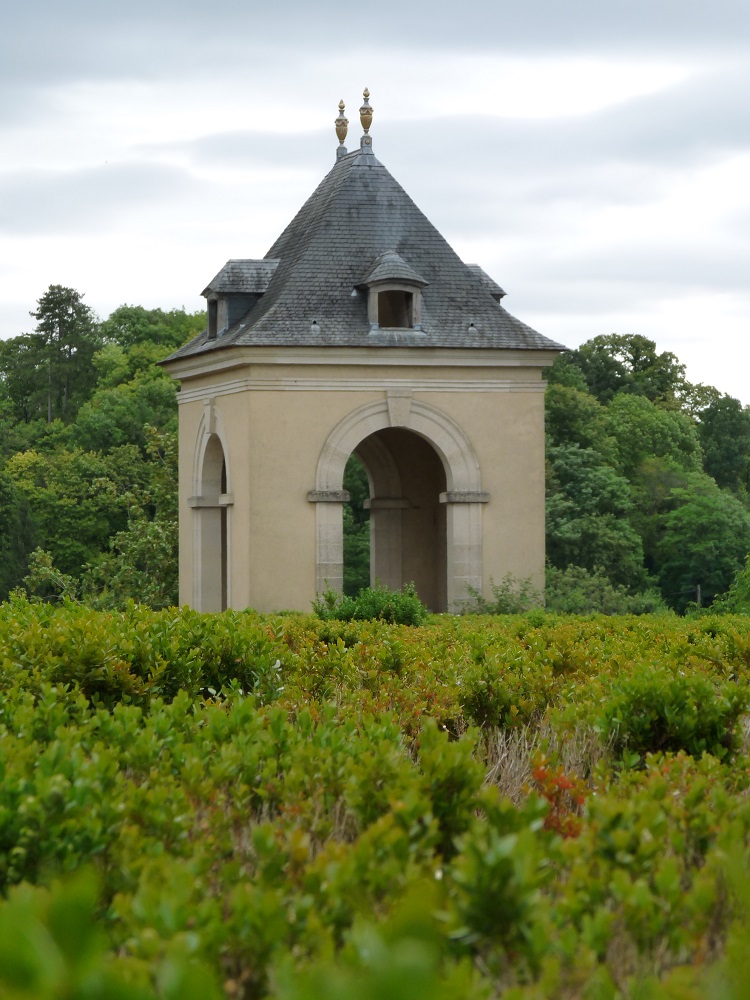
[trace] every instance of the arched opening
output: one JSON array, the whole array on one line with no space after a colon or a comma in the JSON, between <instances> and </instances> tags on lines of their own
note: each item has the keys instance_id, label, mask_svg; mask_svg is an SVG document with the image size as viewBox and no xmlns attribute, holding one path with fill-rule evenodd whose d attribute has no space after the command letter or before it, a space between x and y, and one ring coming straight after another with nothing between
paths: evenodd
<instances>
[{"instance_id":1,"label":"arched opening","mask_svg":"<svg viewBox=\"0 0 750 1000\"><path fill-rule=\"evenodd\" d=\"M213 612L226 610L228 604L228 514L227 467L223 446L217 434L213 433L207 439L200 472L199 495L196 499L198 564L196 577L198 588L196 606L199 611Z\"/></svg>"},{"instance_id":2,"label":"arched opening","mask_svg":"<svg viewBox=\"0 0 750 1000\"><path fill-rule=\"evenodd\" d=\"M316 591L343 590L344 567L343 544L343 509L350 496L343 489L344 470L349 456L354 452L366 467L370 486L371 550L371 579L395 588L412 580L426 604L434 610L453 610L482 586L482 506L490 501L490 495L482 490L479 463L471 443L459 425L443 411L412 396L411 391L389 390L385 399L373 401L353 410L330 431L319 457L314 488L308 492L308 500L316 505Z\"/></svg>"},{"instance_id":3,"label":"arched opening","mask_svg":"<svg viewBox=\"0 0 750 1000\"><path fill-rule=\"evenodd\" d=\"M369 582L399 589L406 583L413 583L422 601L433 611L447 611L446 506L440 501L446 490L446 475L441 459L431 444L418 434L403 428L385 428L364 438L354 450L354 454L366 471L370 497L362 504L369 512ZM345 539L344 556L345 592L352 573L347 573L347 547Z\"/></svg>"}]
</instances>

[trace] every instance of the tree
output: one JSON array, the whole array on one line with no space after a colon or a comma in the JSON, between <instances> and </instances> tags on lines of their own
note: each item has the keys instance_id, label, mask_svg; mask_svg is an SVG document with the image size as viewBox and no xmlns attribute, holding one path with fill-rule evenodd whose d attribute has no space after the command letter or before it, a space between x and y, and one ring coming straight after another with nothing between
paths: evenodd
<instances>
[{"instance_id":1,"label":"tree","mask_svg":"<svg viewBox=\"0 0 750 1000\"><path fill-rule=\"evenodd\" d=\"M723 396L715 387L699 383L686 383L680 394L681 410L693 419L699 419L700 415L706 408Z\"/></svg>"},{"instance_id":2,"label":"tree","mask_svg":"<svg viewBox=\"0 0 750 1000\"><path fill-rule=\"evenodd\" d=\"M370 586L370 532L369 513L364 507L364 501L369 498L369 487L365 468L357 456L352 454L347 462L344 475L344 489L350 493L350 500L344 507L344 595L355 596L362 589Z\"/></svg>"},{"instance_id":3,"label":"tree","mask_svg":"<svg viewBox=\"0 0 750 1000\"><path fill-rule=\"evenodd\" d=\"M703 463L706 473L714 478L719 486L737 492L750 490L750 409L743 407L740 401L727 395L722 395L701 411L698 426L698 433L703 451Z\"/></svg>"},{"instance_id":4,"label":"tree","mask_svg":"<svg viewBox=\"0 0 750 1000\"><path fill-rule=\"evenodd\" d=\"M641 539L630 523L633 507L629 486L626 480L606 464L596 452L573 445L549 448L549 466L547 500L547 551L549 562L562 570L571 565L594 571L600 567L613 583L638 589L645 581Z\"/></svg>"},{"instance_id":5,"label":"tree","mask_svg":"<svg viewBox=\"0 0 750 1000\"><path fill-rule=\"evenodd\" d=\"M588 385L582 370L576 362L573 352L567 351L558 355L552 365L548 368L543 370L543 376L549 385L559 385L585 392L589 391Z\"/></svg>"},{"instance_id":6,"label":"tree","mask_svg":"<svg viewBox=\"0 0 750 1000\"><path fill-rule=\"evenodd\" d=\"M0 470L0 600L5 600L11 590L20 583L26 571L28 555L32 546L31 527L27 502L5 470Z\"/></svg>"},{"instance_id":7,"label":"tree","mask_svg":"<svg viewBox=\"0 0 750 1000\"><path fill-rule=\"evenodd\" d=\"M686 387L685 368L671 352L656 353L656 344L647 338L636 334L621 335L611 334L595 337L570 353L570 359L582 372L589 391L602 403L609 403L617 393L626 393L644 396L653 402L659 402L677 408L679 404L679 397Z\"/></svg>"},{"instance_id":8,"label":"tree","mask_svg":"<svg viewBox=\"0 0 750 1000\"><path fill-rule=\"evenodd\" d=\"M177 487L177 433L164 433L151 426L145 427L148 479L142 485L127 492L124 496L128 514L127 527L113 535L109 543L109 550L98 557L84 570L82 581L82 589L85 600L97 607L122 607L130 599L159 609L178 603L178 524Z\"/></svg>"},{"instance_id":9,"label":"tree","mask_svg":"<svg viewBox=\"0 0 750 1000\"><path fill-rule=\"evenodd\" d=\"M101 345L101 339L93 312L83 301L83 296L73 289L52 284L38 301L36 310L29 313L38 321L34 333L29 339L30 351L27 357L31 370L36 371L38 388L44 387L47 422L59 417L64 421L69 420L95 383L96 375L91 363L93 355Z\"/></svg>"},{"instance_id":10,"label":"tree","mask_svg":"<svg viewBox=\"0 0 750 1000\"><path fill-rule=\"evenodd\" d=\"M105 341L114 343L128 350L138 345L152 345L158 348L159 357L165 356L205 329L206 325L206 311L187 313L181 309L174 309L167 312L157 308L149 310L140 306L122 305L111 314L101 325L101 332Z\"/></svg>"},{"instance_id":11,"label":"tree","mask_svg":"<svg viewBox=\"0 0 750 1000\"><path fill-rule=\"evenodd\" d=\"M718 595L728 590L750 551L750 514L738 499L719 488L707 477L696 477L687 488L679 488L672 491L674 508L663 516L663 533L658 545L659 568L658 576L663 595L678 611L684 611L688 604L696 599L698 585L703 603L709 603Z\"/></svg>"},{"instance_id":12,"label":"tree","mask_svg":"<svg viewBox=\"0 0 750 1000\"><path fill-rule=\"evenodd\" d=\"M656 588L633 595L623 586L613 584L601 569L590 571L578 566L569 566L563 570L549 565L546 572L545 603L548 611L564 614L606 614L611 615L664 613L668 610Z\"/></svg>"},{"instance_id":13,"label":"tree","mask_svg":"<svg viewBox=\"0 0 750 1000\"><path fill-rule=\"evenodd\" d=\"M64 449L45 455L33 450L13 455L5 465L18 493L28 505L34 544L51 553L54 563L64 575L79 576L86 564L94 561L100 553L107 550L110 537L127 526L127 494L147 483L148 469L136 445L124 445L105 456L76 449Z\"/></svg>"},{"instance_id":14,"label":"tree","mask_svg":"<svg viewBox=\"0 0 750 1000\"><path fill-rule=\"evenodd\" d=\"M177 601L176 393L173 381L154 364L205 326L205 315L122 306L100 327L77 291L51 285L32 314L37 321L37 331L0 343L0 460L7 455L4 471L0 471L0 597L22 582L25 572L35 593L58 593L60 580L65 582L65 593L82 594L102 606L120 606L130 598L161 607Z\"/></svg>"},{"instance_id":15,"label":"tree","mask_svg":"<svg viewBox=\"0 0 750 1000\"><path fill-rule=\"evenodd\" d=\"M702 477L679 466L671 458L651 457L644 460L639 466L631 482L631 493L634 503L632 523L642 540L646 570L652 575L658 571L659 544L664 528L664 515L673 509L675 504L673 490L687 488L689 484L699 482Z\"/></svg>"},{"instance_id":16,"label":"tree","mask_svg":"<svg viewBox=\"0 0 750 1000\"><path fill-rule=\"evenodd\" d=\"M13 420L28 423L42 414L46 401L46 386L43 369L43 360L39 347L39 343L31 333L0 341L0 378L2 382L3 394L10 409L9 415Z\"/></svg>"},{"instance_id":17,"label":"tree","mask_svg":"<svg viewBox=\"0 0 750 1000\"><path fill-rule=\"evenodd\" d=\"M620 393L613 398L606 411L606 430L615 441L621 470L630 480L645 460L654 457L669 459L674 464L688 471L697 471L701 469L701 446L694 423L686 414L657 407L645 397Z\"/></svg>"},{"instance_id":18,"label":"tree","mask_svg":"<svg viewBox=\"0 0 750 1000\"><path fill-rule=\"evenodd\" d=\"M617 452L615 442L611 437L607 424L607 410L597 399L588 392L559 383L548 384L545 395L545 426L549 441L554 446L577 444L580 448L591 448L608 461L615 461Z\"/></svg>"},{"instance_id":19,"label":"tree","mask_svg":"<svg viewBox=\"0 0 750 1000\"><path fill-rule=\"evenodd\" d=\"M74 441L85 450L106 452L123 444L136 444L145 451L146 445L145 425L153 426L165 431L177 431L177 400L174 382L162 371L151 366L128 381L111 387L99 388L79 410L71 434Z\"/></svg>"},{"instance_id":20,"label":"tree","mask_svg":"<svg viewBox=\"0 0 750 1000\"><path fill-rule=\"evenodd\" d=\"M727 593L716 598L711 609L721 613L750 615L750 554L749 554L742 569L737 573Z\"/></svg>"}]
</instances>

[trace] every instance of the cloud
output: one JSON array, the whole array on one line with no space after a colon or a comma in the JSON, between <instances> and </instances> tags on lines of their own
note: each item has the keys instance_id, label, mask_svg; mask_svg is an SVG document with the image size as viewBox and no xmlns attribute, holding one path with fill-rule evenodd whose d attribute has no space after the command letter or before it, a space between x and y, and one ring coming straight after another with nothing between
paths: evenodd
<instances>
[{"instance_id":1,"label":"cloud","mask_svg":"<svg viewBox=\"0 0 750 1000\"><path fill-rule=\"evenodd\" d=\"M20 80L30 87L55 81L118 78L207 77L226 68L261 61L268 70L267 83L278 86L295 73L301 59L327 73L341 60L355 55L363 67L387 52L409 57L430 52L437 62L443 53L492 54L504 58L563 53L571 57L595 51L618 57L629 50L643 57L652 54L710 52L721 54L741 53L750 34L750 6L743 0L631 0L626 4L603 3L599 0L529 0L522 4L499 4L494 0L469 0L458 10L423 0L381 0L376 15L353 16L351 7L340 0L320 0L315 5L302 0L280 0L273 4L248 3L244 0L227 0L209 16L205 3L192 0L133 0L123 5L91 0L30 0L9 6L3 17L3 38L0 42L0 77Z\"/></svg>"},{"instance_id":2,"label":"cloud","mask_svg":"<svg viewBox=\"0 0 750 1000\"><path fill-rule=\"evenodd\" d=\"M97 232L106 229L119 217L131 211L188 195L191 188L196 197L195 185L184 171L172 167L149 164L115 164L75 171L39 170L0 175L0 234L28 234Z\"/></svg>"},{"instance_id":3,"label":"cloud","mask_svg":"<svg viewBox=\"0 0 750 1000\"><path fill-rule=\"evenodd\" d=\"M459 167L491 177L498 172L518 177L522 182L529 176L558 177L560 190L570 191L570 172L579 171L581 164L596 168L618 164L635 168L682 169L712 161L734 151L750 149L750 106L743 96L750 91L750 68L732 66L722 70L706 71L665 89L593 113L569 118L521 120L480 116L442 118L420 127L419 151L439 176ZM395 146L407 149L419 122L397 122L382 126Z\"/></svg>"},{"instance_id":4,"label":"cloud","mask_svg":"<svg viewBox=\"0 0 750 1000\"><path fill-rule=\"evenodd\" d=\"M296 156L301 146L312 146L321 140L324 134L322 129L301 133L282 133L249 129L206 133L186 141L141 144L136 149L145 156L186 157L189 162L197 166L207 166L249 169L256 167L276 167L289 171L308 172L307 163ZM330 146L332 129L324 132Z\"/></svg>"},{"instance_id":5,"label":"cloud","mask_svg":"<svg viewBox=\"0 0 750 1000\"><path fill-rule=\"evenodd\" d=\"M465 260L477 260L508 290L508 309L556 340L618 330L693 339L718 325L745 332L750 313L746 276L750 271L750 199L745 178L750 160L750 4L743 0L633 0L625 5L592 0L532 0L516 5L470 0L458 11L423 1L381 0L376 16L359 17L338 0L260 4L229 0L210 14L195 0L131 0L126 6L90 0L28 0L5 11L0 47L1 119L4 154L0 172L0 246L4 301L27 296L26 313L49 280L87 289L103 314L123 301L198 304L198 290L229 256L261 256L333 163L335 104L346 98L352 150L360 137L356 111L364 83L373 90L375 153Z\"/></svg>"}]
</instances>

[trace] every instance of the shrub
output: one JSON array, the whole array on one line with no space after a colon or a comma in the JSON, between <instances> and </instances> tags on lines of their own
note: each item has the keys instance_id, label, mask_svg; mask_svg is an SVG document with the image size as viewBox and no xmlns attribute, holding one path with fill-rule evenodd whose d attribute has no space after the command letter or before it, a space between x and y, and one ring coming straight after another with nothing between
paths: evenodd
<instances>
[{"instance_id":1,"label":"shrub","mask_svg":"<svg viewBox=\"0 0 750 1000\"><path fill-rule=\"evenodd\" d=\"M711 606L711 611L721 613L750 615L750 553L746 558L744 567L738 571L728 592L716 598Z\"/></svg>"},{"instance_id":2,"label":"shrub","mask_svg":"<svg viewBox=\"0 0 750 1000\"><path fill-rule=\"evenodd\" d=\"M472 663L463 670L461 688L459 696L461 707L468 721L485 729L499 728L504 729L524 725L542 716L552 697L552 683L549 671L541 665L523 661L517 662L497 654L491 654L482 658L480 662Z\"/></svg>"},{"instance_id":3,"label":"shrub","mask_svg":"<svg viewBox=\"0 0 750 1000\"><path fill-rule=\"evenodd\" d=\"M407 583L398 591L382 586L363 588L356 597L345 596L329 589L313 603L313 609L316 615L323 620L338 620L342 621L363 620L380 620L391 624L408 625L419 625L425 622L429 613L418 597L413 583Z\"/></svg>"},{"instance_id":4,"label":"shrub","mask_svg":"<svg viewBox=\"0 0 750 1000\"><path fill-rule=\"evenodd\" d=\"M590 614L599 613L609 615L632 614L654 614L668 612L667 607L656 589L633 595L622 585L613 584L602 569L589 570L576 566L569 566L563 570L549 565L546 572L546 588L545 593L547 610L563 614Z\"/></svg>"},{"instance_id":5,"label":"shrub","mask_svg":"<svg viewBox=\"0 0 750 1000\"><path fill-rule=\"evenodd\" d=\"M77 585L74 578L61 572L54 564L51 553L40 548L36 548L29 556L28 574L24 577L21 588L13 593L20 594L27 592L31 600L37 602L47 602L62 601L66 599L75 599L76 595Z\"/></svg>"},{"instance_id":6,"label":"shrub","mask_svg":"<svg viewBox=\"0 0 750 1000\"><path fill-rule=\"evenodd\" d=\"M748 689L737 685L734 681L719 683L698 672L686 674L663 667L640 665L629 674L619 676L612 682L611 695L605 702L598 722L602 730L613 739L615 752L642 754L684 751L696 758L707 752L719 758L727 758L737 747L736 729L739 718L748 707Z\"/></svg>"},{"instance_id":7,"label":"shrub","mask_svg":"<svg viewBox=\"0 0 750 1000\"><path fill-rule=\"evenodd\" d=\"M106 940L96 920L96 889L92 876L81 874L66 883L55 883L51 890L24 885L11 890L7 899L0 900L0 995L11 1000L45 1000L52 997L87 998L94 1000L174 1000L217 1000L222 995L212 974L189 956L189 947L178 948L158 965L154 963L158 989L152 989L147 976L131 962L107 953Z\"/></svg>"},{"instance_id":8,"label":"shrub","mask_svg":"<svg viewBox=\"0 0 750 1000\"><path fill-rule=\"evenodd\" d=\"M544 605L544 593L535 587L529 578L520 579L507 573L499 585L491 580L492 599L486 599L479 590L469 586L470 599L460 608L461 613L490 614L521 614Z\"/></svg>"}]
</instances>

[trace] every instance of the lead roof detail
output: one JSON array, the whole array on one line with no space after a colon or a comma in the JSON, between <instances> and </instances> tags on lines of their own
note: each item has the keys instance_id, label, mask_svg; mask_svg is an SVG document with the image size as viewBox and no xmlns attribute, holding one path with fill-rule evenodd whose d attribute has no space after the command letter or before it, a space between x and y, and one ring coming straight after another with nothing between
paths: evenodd
<instances>
[{"instance_id":1,"label":"lead roof detail","mask_svg":"<svg viewBox=\"0 0 750 1000\"><path fill-rule=\"evenodd\" d=\"M262 260L229 260L204 291L205 296L250 293L256 297L244 315L213 341L204 332L172 355L169 360L240 346L339 347L372 347L382 343L402 343L418 347L553 350L565 349L509 314L500 302L504 291L476 265L465 264L373 153L371 136L366 132L358 149L348 154L340 146L335 164ZM396 328L394 337L373 340L368 312L368 285L381 280L411 281L422 293L420 337L403 336L410 331Z\"/></svg>"}]
</instances>

